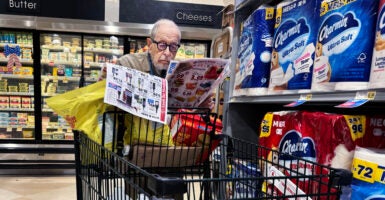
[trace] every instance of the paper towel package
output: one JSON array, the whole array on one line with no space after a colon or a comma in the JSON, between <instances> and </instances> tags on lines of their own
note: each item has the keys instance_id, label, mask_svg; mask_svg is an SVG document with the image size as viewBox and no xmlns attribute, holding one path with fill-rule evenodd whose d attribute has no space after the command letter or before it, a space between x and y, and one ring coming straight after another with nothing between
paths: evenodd
<instances>
[{"instance_id":1,"label":"paper towel package","mask_svg":"<svg viewBox=\"0 0 385 200\"><path fill-rule=\"evenodd\" d=\"M367 89L368 86L373 48L373 44L375 28L375 24L377 16L378 0L350 0L346 1L328 0L323 0L321 3L320 14L320 22L317 39L316 50L316 57L314 65L312 88L313 91L353 90Z\"/></svg>"},{"instance_id":2,"label":"paper towel package","mask_svg":"<svg viewBox=\"0 0 385 200\"><path fill-rule=\"evenodd\" d=\"M385 88L385 0L380 0L379 6L378 15L376 26L375 38L371 68L370 78L369 83L369 87L370 89L377 88Z\"/></svg>"},{"instance_id":3,"label":"paper towel package","mask_svg":"<svg viewBox=\"0 0 385 200\"><path fill-rule=\"evenodd\" d=\"M352 189L351 200L385 200L385 150L381 149L367 148L357 147L355 151L354 156L352 167L353 178L351 187Z\"/></svg>"},{"instance_id":4,"label":"paper towel package","mask_svg":"<svg viewBox=\"0 0 385 200\"><path fill-rule=\"evenodd\" d=\"M272 55L271 66L269 89L269 93L285 93L308 92L311 88L313 66L315 55L315 45L318 27L318 18L319 0L295 0L293 1L284 1L278 4L276 8L276 17Z\"/></svg>"},{"instance_id":5,"label":"paper towel package","mask_svg":"<svg viewBox=\"0 0 385 200\"><path fill-rule=\"evenodd\" d=\"M240 39L238 55L239 65L236 70L234 89L233 94L234 96L247 95L261 95L266 94L270 73L270 65L272 44L274 24L274 7L262 5L251 14L243 23L243 27Z\"/></svg>"}]
</instances>

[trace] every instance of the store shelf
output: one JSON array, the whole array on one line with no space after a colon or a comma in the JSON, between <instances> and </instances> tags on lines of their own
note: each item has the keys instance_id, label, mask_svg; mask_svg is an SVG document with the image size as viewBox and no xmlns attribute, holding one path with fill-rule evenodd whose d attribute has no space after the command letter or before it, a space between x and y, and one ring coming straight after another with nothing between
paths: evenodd
<instances>
[{"instance_id":1,"label":"store shelf","mask_svg":"<svg viewBox=\"0 0 385 200\"><path fill-rule=\"evenodd\" d=\"M31 48L34 46L31 44L14 44L4 43L0 43L0 47L3 47L7 45L12 46L19 46L23 48Z\"/></svg>"},{"instance_id":2,"label":"store shelf","mask_svg":"<svg viewBox=\"0 0 385 200\"><path fill-rule=\"evenodd\" d=\"M41 48L44 49L42 48L48 49L54 51L68 51L75 52L73 51L79 52L81 51L81 47L72 47L60 46L46 45L42 45Z\"/></svg>"},{"instance_id":3,"label":"store shelf","mask_svg":"<svg viewBox=\"0 0 385 200\"><path fill-rule=\"evenodd\" d=\"M76 81L76 82L80 81L80 77L75 77L59 76L41 76L41 79L44 80L48 81L51 80L69 81Z\"/></svg>"},{"instance_id":4,"label":"store shelf","mask_svg":"<svg viewBox=\"0 0 385 200\"><path fill-rule=\"evenodd\" d=\"M1 108L2 113L3 112L6 111L4 112L9 111L14 111L29 112L33 112L35 111L34 108Z\"/></svg>"},{"instance_id":5,"label":"store shelf","mask_svg":"<svg viewBox=\"0 0 385 200\"><path fill-rule=\"evenodd\" d=\"M13 74L0 74L0 80L1 78L14 79L24 79L33 80L33 76L31 75L14 74Z\"/></svg>"},{"instance_id":6,"label":"store shelf","mask_svg":"<svg viewBox=\"0 0 385 200\"><path fill-rule=\"evenodd\" d=\"M7 96L14 96L12 95L19 96L34 96L34 93L24 92L0 92L0 95Z\"/></svg>"},{"instance_id":7,"label":"store shelf","mask_svg":"<svg viewBox=\"0 0 385 200\"><path fill-rule=\"evenodd\" d=\"M46 65L69 65L74 66L79 65L80 67L81 63L82 62L78 62L64 61L60 61L56 60L54 61L42 61L41 64Z\"/></svg>"},{"instance_id":8,"label":"store shelf","mask_svg":"<svg viewBox=\"0 0 385 200\"><path fill-rule=\"evenodd\" d=\"M26 64L31 65L33 64L33 60L31 59L20 59L20 61L22 64ZM8 61L8 59L6 58L0 58L0 62L3 63L7 63Z\"/></svg>"},{"instance_id":9,"label":"store shelf","mask_svg":"<svg viewBox=\"0 0 385 200\"><path fill-rule=\"evenodd\" d=\"M90 52L104 54L111 54L119 56L122 56L123 54L123 50L116 49L112 49L96 48L84 48L85 53L86 52Z\"/></svg>"},{"instance_id":10,"label":"store shelf","mask_svg":"<svg viewBox=\"0 0 385 200\"><path fill-rule=\"evenodd\" d=\"M34 126L22 125L0 125L0 129L12 129L10 128L15 129L13 128L17 129L21 129L19 128L24 129L32 129L36 128Z\"/></svg>"}]
</instances>

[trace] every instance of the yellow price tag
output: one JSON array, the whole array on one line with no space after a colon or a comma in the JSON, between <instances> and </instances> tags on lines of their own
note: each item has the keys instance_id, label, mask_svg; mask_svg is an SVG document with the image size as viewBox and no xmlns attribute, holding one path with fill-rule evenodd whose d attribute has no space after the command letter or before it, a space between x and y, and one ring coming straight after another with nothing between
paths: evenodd
<instances>
[{"instance_id":1,"label":"yellow price tag","mask_svg":"<svg viewBox=\"0 0 385 200\"><path fill-rule=\"evenodd\" d=\"M266 113L262 121L261 129L260 133L260 137L266 137L270 136L271 132L272 125L273 121L273 113Z\"/></svg>"},{"instance_id":2,"label":"yellow price tag","mask_svg":"<svg viewBox=\"0 0 385 200\"><path fill-rule=\"evenodd\" d=\"M62 79L63 83L68 83L68 81L67 77L65 77Z\"/></svg>"},{"instance_id":3,"label":"yellow price tag","mask_svg":"<svg viewBox=\"0 0 385 200\"><path fill-rule=\"evenodd\" d=\"M369 91L367 94L367 98L370 100L374 100L375 96L376 96L376 92L374 91Z\"/></svg>"},{"instance_id":4,"label":"yellow price tag","mask_svg":"<svg viewBox=\"0 0 385 200\"><path fill-rule=\"evenodd\" d=\"M353 170L352 168L353 176L354 178L370 183L378 182L383 183L385 184L385 166L379 166L378 164L368 161L357 158L354 158L353 161Z\"/></svg>"},{"instance_id":5,"label":"yellow price tag","mask_svg":"<svg viewBox=\"0 0 385 200\"><path fill-rule=\"evenodd\" d=\"M344 117L349 127L352 139L353 139L354 142L355 140L363 137L365 133L366 121L366 117L363 115L344 115Z\"/></svg>"},{"instance_id":6,"label":"yellow price tag","mask_svg":"<svg viewBox=\"0 0 385 200\"><path fill-rule=\"evenodd\" d=\"M18 126L16 130L17 131L22 131L22 127Z\"/></svg>"}]
</instances>

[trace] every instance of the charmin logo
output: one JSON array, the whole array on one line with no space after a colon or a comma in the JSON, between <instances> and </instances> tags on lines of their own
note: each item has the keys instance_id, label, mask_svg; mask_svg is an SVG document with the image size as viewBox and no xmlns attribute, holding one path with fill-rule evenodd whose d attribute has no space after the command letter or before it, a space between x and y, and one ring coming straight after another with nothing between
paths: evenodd
<instances>
[{"instance_id":1,"label":"charmin logo","mask_svg":"<svg viewBox=\"0 0 385 200\"><path fill-rule=\"evenodd\" d=\"M277 30L275 37L274 48L278 49L280 48L278 47L285 46L293 41L297 38L303 36L301 35L307 34L311 31L309 31L309 27L307 24L305 19L301 18L296 22L292 20L285 21Z\"/></svg>"},{"instance_id":2,"label":"charmin logo","mask_svg":"<svg viewBox=\"0 0 385 200\"><path fill-rule=\"evenodd\" d=\"M339 13L334 14L328 17L321 26L318 40L320 41L318 42L324 43L330 40L339 35L345 31L352 28L359 28L360 26L360 22L355 17L353 13L349 12L344 15L342 15Z\"/></svg>"},{"instance_id":3,"label":"charmin logo","mask_svg":"<svg viewBox=\"0 0 385 200\"><path fill-rule=\"evenodd\" d=\"M291 130L285 134L281 140L279 145L279 149L281 153L288 154L292 156L309 159L315 161L316 155L315 145L313 140L309 137L304 137L303 139L301 134L295 130ZM282 155L279 159L288 160L292 160L291 156Z\"/></svg>"}]
</instances>

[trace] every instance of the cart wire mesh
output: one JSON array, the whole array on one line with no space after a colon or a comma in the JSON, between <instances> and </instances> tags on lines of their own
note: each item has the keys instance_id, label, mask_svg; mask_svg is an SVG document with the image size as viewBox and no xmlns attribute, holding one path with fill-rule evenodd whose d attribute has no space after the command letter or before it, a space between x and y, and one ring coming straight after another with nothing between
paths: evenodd
<instances>
[{"instance_id":1,"label":"cart wire mesh","mask_svg":"<svg viewBox=\"0 0 385 200\"><path fill-rule=\"evenodd\" d=\"M216 132L215 125L207 113L192 113L179 110L175 112L169 112L171 120L168 127L140 119L135 124L146 128L121 127L128 125L121 122L125 113L116 112L108 113L116 122L112 127L112 146L106 147L106 140L100 144L89 139L87 135L80 131L74 131L75 137L77 188L77 200L116 200L124 199L131 200L164 199L203 199L207 200L216 199L307 199L338 199L341 194L341 186L350 184L351 178L351 173L345 170L336 169L321 165L317 163L285 154L275 150L260 146L256 143L235 138ZM123 142L124 138L136 131L135 135L155 135L156 131L160 131L161 135L177 130L175 134L184 134L166 140L176 143L177 138L189 141L196 132L193 125L199 125L200 129L198 133L210 136L207 141L200 141L205 145L201 146L194 144L184 143L180 146L160 144L154 140L144 143L131 137ZM147 126L161 127L161 131L152 129ZM186 115L193 115L192 119L186 120ZM131 147L127 151L126 146Z\"/></svg>"}]
</instances>

